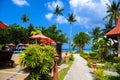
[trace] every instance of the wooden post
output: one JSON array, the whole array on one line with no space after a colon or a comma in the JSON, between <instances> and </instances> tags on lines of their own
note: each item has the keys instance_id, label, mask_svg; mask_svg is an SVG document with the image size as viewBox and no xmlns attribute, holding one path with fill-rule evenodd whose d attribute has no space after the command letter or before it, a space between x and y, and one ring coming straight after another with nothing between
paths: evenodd
<instances>
[{"instance_id":1,"label":"wooden post","mask_svg":"<svg viewBox=\"0 0 120 80\"><path fill-rule=\"evenodd\" d=\"M61 65L62 59L62 43L60 42L56 42L56 46L57 54L59 55L59 59L57 63L59 65Z\"/></svg>"},{"instance_id":2,"label":"wooden post","mask_svg":"<svg viewBox=\"0 0 120 80\"><path fill-rule=\"evenodd\" d=\"M54 67L53 80L58 80L58 68L57 63L56 61Z\"/></svg>"},{"instance_id":3,"label":"wooden post","mask_svg":"<svg viewBox=\"0 0 120 80\"><path fill-rule=\"evenodd\" d=\"M118 57L120 57L120 36L118 36Z\"/></svg>"},{"instance_id":4,"label":"wooden post","mask_svg":"<svg viewBox=\"0 0 120 80\"><path fill-rule=\"evenodd\" d=\"M92 66L93 64L93 69L94 75L96 73L96 69L97 65L96 61L93 61Z\"/></svg>"},{"instance_id":5,"label":"wooden post","mask_svg":"<svg viewBox=\"0 0 120 80\"><path fill-rule=\"evenodd\" d=\"M58 67L57 63L59 59L59 55L57 53L55 56L56 60L54 66L53 76L53 80L58 80Z\"/></svg>"}]
</instances>

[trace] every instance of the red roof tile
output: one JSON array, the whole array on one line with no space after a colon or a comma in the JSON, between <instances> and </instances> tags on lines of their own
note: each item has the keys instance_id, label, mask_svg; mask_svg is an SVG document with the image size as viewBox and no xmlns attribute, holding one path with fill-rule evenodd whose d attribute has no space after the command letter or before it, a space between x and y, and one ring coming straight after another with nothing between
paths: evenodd
<instances>
[{"instance_id":1,"label":"red roof tile","mask_svg":"<svg viewBox=\"0 0 120 80\"><path fill-rule=\"evenodd\" d=\"M107 33L105 34L108 36L116 35L120 34L120 17L119 15L118 21L116 27L111 30Z\"/></svg>"},{"instance_id":2,"label":"red roof tile","mask_svg":"<svg viewBox=\"0 0 120 80\"><path fill-rule=\"evenodd\" d=\"M4 23L1 21L0 22L0 30L3 29L8 28L8 25Z\"/></svg>"}]
</instances>

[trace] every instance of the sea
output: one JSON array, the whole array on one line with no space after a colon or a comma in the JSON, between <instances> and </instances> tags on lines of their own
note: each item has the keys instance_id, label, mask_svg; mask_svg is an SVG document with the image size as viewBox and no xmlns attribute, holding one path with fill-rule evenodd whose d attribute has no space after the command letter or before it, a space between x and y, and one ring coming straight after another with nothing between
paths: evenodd
<instances>
[{"instance_id":1,"label":"sea","mask_svg":"<svg viewBox=\"0 0 120 80\"><path fill-rule=\"evenodd\" d=\"M91 49L84 49L84 51L85 53L88 53L92 51ZM69 49L62 49L62 52L70 51ZM73 50L75 53L77 53L77 49ZM72 51L72 50L71 51Z\"/></svg>"}]
</instances>

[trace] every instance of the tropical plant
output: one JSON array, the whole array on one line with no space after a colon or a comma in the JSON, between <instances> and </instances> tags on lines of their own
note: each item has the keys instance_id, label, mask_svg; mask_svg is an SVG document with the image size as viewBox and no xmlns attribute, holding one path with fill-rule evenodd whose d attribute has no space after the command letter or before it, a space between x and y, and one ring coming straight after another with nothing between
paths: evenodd
<instances>
[{"instance_id":1,"label":"tropical plant","mask_svg":"<svg viewBox=\"0 0 120 80\"><path fill-rule=\"evenodd\" d=\"M91 36L92 34L93 41L96 40L100 39L98 38L101 37L102 34L100 28L101 27L96 26L96 27L92 29Z\"/></svg>"},{"instance_id":2,"label":"tropical plant","mask_svg":"<svg viewBox=\"0 0 120 80\"><path fill-rule=\"evenodd\" d=\"M62 31L57 29L56 26L57 25L53 25L51 26L47 27L49 28L41 27L41 31L44 35L49 37L57 42L66 43L68 42L68 37L67 39L66 34L62 33Z\"/></svg>"},{"instance_id":3,"label":"tropical plant","mask_svg":"<svg viewBox=\"0 0 120 80\"><path fill-rule=\"evenodd\" d=\"M42 34L41 31L36 28L30 33L33 35Z\"/></svg>"},{"instance_id":4,"label":"tropical plant","mask_svg":"<svg viewBox=\"0 0 120 80\"><path fill-rule=\"evenodd\" d=\"M105 80L103 79L102 78L104 70L102 68L98 68L95 73L94 78L95 76L95 80Z\"/></svg>"},{"instance_id":5,"label":"tropical plant","mask_svg":"<svg viewBox=\"0 0 120 80\"><path fill-rule=\"evenodd\" d=\"M33 45L28 47L27 46L26 50L23 51L20 55L20 60L19 58L20 65L24 66L30 69L30 75L29 80L52 80L51 76L50 75L51 72L53 68L54 64L56 51L54 47L50 46L43 46L37 45Z\"/></svg>"},{"instance_id":6,"label":"tropical plant","mask_svg":"<svg viewBox=\"0 0 120 80\"><path fill-rule=\"evenodd\" d=\"M107 11L108 15L107 15L102 19L109 19L109 24L115 26L117 22L118 16L119 18L120 10L120 1L116 2L113 0L111 4L106 4L107 6Z\"/></svg>"},{"instance_id":7,"label":"tropical plant","mask_svg":"<svg viewBox=\"0 0 120 80\"><path fill-rule=\"evenodd\" d=\"M110 55L109 50L111 53L112 48L113 50L113 45L111 41L112 40L107 39L109 38L103 37L98 40L95 40L93 44L94 48L94 52L95 50L98 54L98 58L101 60L106 59L106 60L112 58L108 55Z\"/></svg>"},{"instance_id":8,"label":"tropical plant","mask_svg":"<svg viewBox=\"0 0 120 80\"><path fill-rule=\"evenodd\" d=\"M75 52L71 52L69 56L69 60L70 60L74 61L74 57L73 53Z\"/></svg>"},{"instance_id":9,"label":"tropical plant","mask_svg":"<svg viewBox=\"0 0 120 80\"><path fill-rule=\"evenodd\" d=\"M15 24L11 24L13 25L10 25L10 27L4 30L1 30L0 32L1 38L1 42L2 44L7 43L13 43L18 44L20 42L24 42L25 43L28 39L29 37L27 28L24 28L19 25Z\"/></svg>"},{"instance_id":10,"label":"tropical plant","mask_svg":"<svg viewBox=\"0 0 120 80\"><path fill-rule=\"evenodd\" d=\"M115 65L115 66L117 73L119 73L120 75L120 62Z\"/></svg>"},{"instance_id":11,"label":"tropical plant","mask_svg":"<svg viewBox=\"0 0 120 80\"><path fill-rule=\"evenodd\" d=\"M78 47L79 51L78 49L79 53L81 53L83 52L83 49L86 43L88 43L90 39L89 35L84 32L80 32L74 36L73 40L74 44Z\"/></svg>"},{"instance_id":12,"label":"tropical plant","mask_svg":"<svg viewBox=\"0 0 120 80\"><path fill-rule=\"evenodd\" d=\"M62 12L64 9L61 8L57 5L54 11L54 13L56 16L56 25L58 28L57 18L58 20L58 15L63 15Z\"/></svg>"},{"instance_id":13,"label":"tropical plant","mask_svg":"<svg viewBox=\"0 0 120 80\"><path fill-rule=\"evenodd\" d=\"M106 23L105 26L105 28L101 30L103 31L102 34L104 35L108 32L113 28L112 25L113 24Z\"/></svg>"},{"instance_id":14,"label":"tropical plant","mask_svg":"<svg viewBox=\"0 0 120 80\"><path fill-rule=\"evenodd\" d=\"M113 58L115 63L116 63L120 62L120 57L115 57Z\"/></svg>"},{"instance_id":15,"label":"tropical plant","mask_svg":"<svg viewBox=\"0 0 120 80\"><path fill-rule=\"evenodd\" d=\"M75 15L73 13L69 13L68 16L68 18L67 19L70 24L70 34L69 47L70 51L71 50L71 46L72 38L72 23L78 21L75 19Z\"/></svg>"},{"instance_id":16,"label":"tropical plant","mask_svg":"<svg viewBox=\"0 0 120 80\"><path fill-rule=\"evenodd\" d=\"M23 14L22 19L21 17L22 23L22 27L24 27L24 22L26 22L30 20L30 17L29 19L27 14Z\"/></svg>"}]
</instances>

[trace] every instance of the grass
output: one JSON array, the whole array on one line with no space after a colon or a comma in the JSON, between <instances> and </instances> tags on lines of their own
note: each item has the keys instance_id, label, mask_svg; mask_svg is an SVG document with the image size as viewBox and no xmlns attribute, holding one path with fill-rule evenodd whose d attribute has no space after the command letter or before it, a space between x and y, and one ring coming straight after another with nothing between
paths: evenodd
<instances>
[{"instance_id":1,"label":"grass","mask_svg":"<svg viewBox=\"0 0 120 80\"><path fill-rule=\"evenodd\" d=\"M58 76L58 80L64 80L65 77L72 64L74 62L70 60L66 63L64 63L68 65L68 67L63 69L60 71L59 70Z\"/></svg>"}]
</instances>

